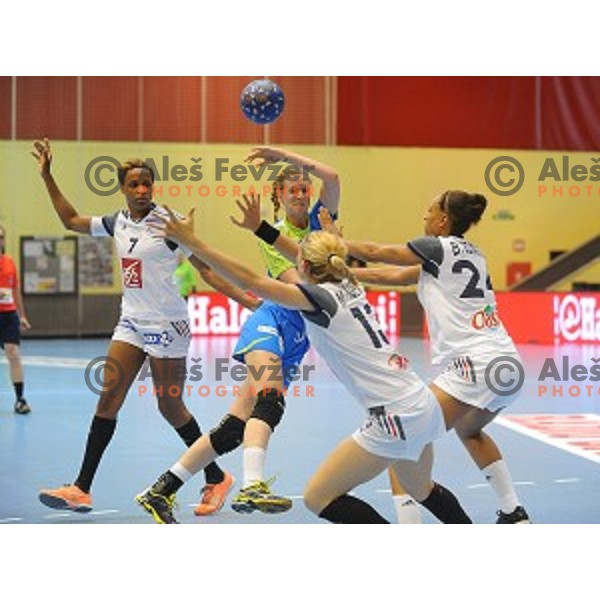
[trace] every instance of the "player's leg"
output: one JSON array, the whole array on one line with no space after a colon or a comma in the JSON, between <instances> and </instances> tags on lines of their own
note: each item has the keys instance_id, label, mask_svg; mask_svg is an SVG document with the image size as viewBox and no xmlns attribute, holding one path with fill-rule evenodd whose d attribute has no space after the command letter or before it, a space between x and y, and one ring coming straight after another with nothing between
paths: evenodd
<instances>
[{"instance_id":1,"label":"player's leg","mask_svg":"<svg viewBox=\"0 0 600 600\"><path fill-rule=\"evenodd\" d=\"M401 484L393 469L389 468L388 473L394 505L396 511L397 521L400 524L422 524L421 512L419 506Z\"/></svg>"},{"instance_id":2,"label":"player's leg","mask_svg":"<svg viewBox=\"0 0 600 600\"><path fill-rule=\"evenodd\" d=\"M41 490L39 497L40 501L51 508L73 510L77 512L87 512L92 509L91 486L102 457L111 440L116 427L116 418L130 387L145 359L145 354L141 348L122 341L113 340L109 346L102 390L88 436L83 460L79 474L73 484L52 490Z\"/></svg>"},{"instance_id":3,"label":"player's leg","mask_svg":"<svg viewBox=\"0 0 600 600\"><path fill-rule=\"evenodd\" d=\"M218 457L234 450L242 444L245 424L253 410L257 392L251 388L251 380L246 380L243 385L240 396L236 398L229 411L217 426L207 434L203 435L165 472L148 489L136 496L136 500L145 510L151 514L157 523L164 524L171 524L177 522L173 514L175 495L180 488L198 472L204 468Z\"/></svg>"},{"instance_id":4,"label":"player's leg","mask_svg":"<svg viewBox=\"0 0 600 600\"><path fill-rule=\"evenodd\" d=\"M283 417L285 408L283 367L280 356L272 352L261 350L251 350L244 357L248 370L248 377L251 381L251 388L255 391L256 397L254 408L246 424L244 435L243 469L244 473L243 487L232 501L232 508L237 512L248 513L258 510L267 513L283 512L290 509L292 505L291 499L274 495L270 489L270 482L266 479L264 471L267 449L271 436Z\"/></svg>"},{"instance_id":5,"label":"player's leg","mask_svg":"<svg viewBox=\"0 0 600 600\"><path fill-rule=\"evenodd\" d=\"M10 376L15 392L15 398L14 411L18 414L28 414L31 410L29 405L24 397L24 373L20 351L20 347L18 343L4 343L5 354L9 365Z\"/></svg>"},{"instance_id":6,"label":"player's leg","mask_svg":"<svg viewBox=\"0 0 600 600\"><path fill-rule=\"evenodd\" d=\"M186 358L164 358L150 357L150 366L159 409L162 415L176 431L187 447L191 447L202 435L199 424L187 408L183 400L183 396L186 374ZM217 496L223 496L215 507L215 511L220 509L226 496L233 484L233 479L231 475L226 473L214 462L210 462L203 467L208 492L218 500Z\"/></svg>"},{"instance_id":7,"label":"player's leg","mask_svg":"<svg viewBox=\"0 0 600 600\"><path fill-rule=\"evenodd\" d=\"M304 503L310 511L322 518L334 523L352 523L383 524L389 522L366 502L347 493L359 485L374 478L393 462L393 460L375 455L362 448L352 437L348 437L335 448L319 467L306 486L304 493Z\"/></svg>"},{"instance_id":8,"label":"player's leg","mask_svg":"<svg viewBox=\"0 0 600 600\"><path fill-rule=\"evenodd\" d=\"M400 484L408 494L428 510L443 523L450 524L468 524L472 522L452 492L432 479L433 455L433 446L431 443L426 445L417 461L401 460L394 463L390 468Z\"/></svg>"},{"instance_id":9,"label":"player's leg","mask_svg":"<svg viewBox=\"0 0 600 600\"><path fill-rule=\"evenodd\" d=\"M472 407L454 426L459 438L479 468L497 496L499 504L498 517L498 524L528 524L530 520L517 495L509 469L501 453L493 439L482 430L496 417L498 413Z\"/></svg>"}]
</instances>

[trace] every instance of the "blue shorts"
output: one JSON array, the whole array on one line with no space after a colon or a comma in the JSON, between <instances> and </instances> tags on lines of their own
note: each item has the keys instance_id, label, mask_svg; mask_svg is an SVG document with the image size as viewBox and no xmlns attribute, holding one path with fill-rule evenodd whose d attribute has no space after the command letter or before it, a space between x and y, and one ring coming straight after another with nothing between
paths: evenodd
<instances>
[{"instance_id":1,"label":"blue shorts","mask_svg":"<svg viewBox=\"0 0 600 600\"><path fill-rule=\"evenodd\" d=\"M7 343L18 345L20 344L20 321L16 311L10 311L6 312L0 312L0 347L4 348L4 344Z\"/></svg>"},{"instance_id":2,"label":"blue shorts","mask_svg":"<svg viewBox=\"0 0 600 600\"><path fill-rule=\"evenodd\" d=\"M299 311L288 309L266 300L249 318L244 324L233 354L233 358L241 362L245 362L245 355L249 352L256 350L268 351L278 356L281 360L284 371L284 385L287 389L290 382L287 376L291 367L299 366L310 346L306 331L305 323Z\"/></svg>"}]
</instances>

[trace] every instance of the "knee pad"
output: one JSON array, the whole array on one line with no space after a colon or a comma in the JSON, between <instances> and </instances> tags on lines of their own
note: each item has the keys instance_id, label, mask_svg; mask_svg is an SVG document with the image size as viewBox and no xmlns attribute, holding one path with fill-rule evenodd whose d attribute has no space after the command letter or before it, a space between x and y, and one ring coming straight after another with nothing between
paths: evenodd
<instances>
[{"instance_id":1,"label":"knee pad","mask_svg":"<svg viewBox=\"0 0 600 600\"><path fill-rule=\"evenodd\" d=\"M257 401L250 418L260 419L267 424L273 432L283 417L285 406L285 400L283 395L279 390L267 388L262 390L258 393Z\"/></svg>"},{"instance_id":2,"label":"knee pad","mask_svg":"<svg viewBox=\"0 0 600 600\"><path fill-rule=\"evenodd\" d=\"M245 426L245 422L234 415L227 414L217 426L210 431L209 436L210 441L213 448L218 455L223 455L236 449L242 444Z\"/></svg>"}]
</instances>

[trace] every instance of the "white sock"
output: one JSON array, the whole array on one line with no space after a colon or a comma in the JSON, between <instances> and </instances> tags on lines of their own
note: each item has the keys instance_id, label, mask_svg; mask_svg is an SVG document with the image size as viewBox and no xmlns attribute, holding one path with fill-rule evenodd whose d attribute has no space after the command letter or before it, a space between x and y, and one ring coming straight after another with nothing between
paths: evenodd
<instances>
[{"instance_id":1,"label":"white sock","mask_svg":"<svg viewBox=\"0 0 600 600\"><path fill-rule=\"evenodd\" d=\"M169 471L177 477L184 483L185 483L194 475L188 471L182 464L178 462L169 468Z\"/></svg>"},{"instance_id":2,"label":"white sock","mask_svg":"<svg viewBox=\"0 0 600 600\"><path fill-rule=\"evenodd\" d=\"M407 494L393 496L397 517L398 524L421 524L422 522L421 513L419 505L415 502L411 496Z\"/></svg>"},{"instance_id":3,"label":"white sock","mask_svg":"<svg viewBox=\"0 0 600 600\"><path fill-rule=\"evenodd\" d=\"M482 469L484 476L498 497L501 511L506 514L512 513L520 503L514 488L509 470L504 460L500 459Z\"/></svg>"},{"instance_id":4,"label":"white sock","mask_svg":"<svg viewBox=\"0 0 600 600\"><path fill-rule=\"evenodd\" d=\"M258 447L249 447L243 449L243 457L244 479L243 488L247 487L252 484L257 482L264 481L264 465L266 457L266 453L265 449Z\"/></svg>"}]
</instances>

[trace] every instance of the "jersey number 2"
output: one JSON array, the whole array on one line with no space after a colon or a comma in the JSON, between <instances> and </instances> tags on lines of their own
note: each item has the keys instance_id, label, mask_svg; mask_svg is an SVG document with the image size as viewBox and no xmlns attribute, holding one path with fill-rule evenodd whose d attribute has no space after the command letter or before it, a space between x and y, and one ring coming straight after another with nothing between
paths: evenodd
<instances>
[{"instance_id":1,"label":"jersey number 2","mask_svg":"<svg viewBox=\"0 0 600 600\"><path fill-rule=\"evenodd\" d=\"M366 304L364 307L364 313L360 308L356 307L351 308L351 313L355 319L357 319L366 331L370 338L375 348L381 348L385 342L387 344L389 343L385 335L381 329L375 331L368 319L367 315L373 314L370 305Z\"/></svg>"},{"instance_id":2,"label":"jersey number 2","mask_svg":"<svg viewBox=\"0 0 600 600\"><path fill-rule=\"evenodd\" d=\"M460 295L461 298L483 298L485 294L484 290L477 287L481 278L481 276L476 266L470 260L458 260L452 267L452 272L458 274L466 270L471 272L471 276L464 290ZM486 281L486 286L488 290L492 290L491 280L488 274Z\"/></svg>"}]
</instances>

